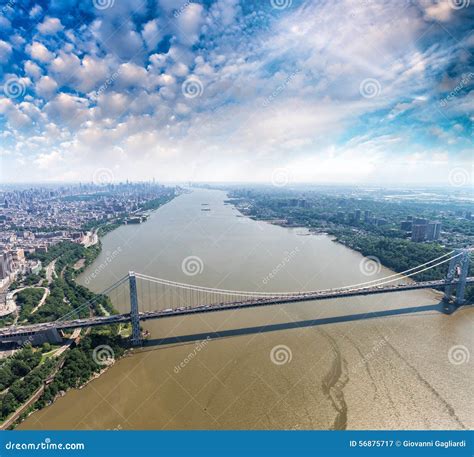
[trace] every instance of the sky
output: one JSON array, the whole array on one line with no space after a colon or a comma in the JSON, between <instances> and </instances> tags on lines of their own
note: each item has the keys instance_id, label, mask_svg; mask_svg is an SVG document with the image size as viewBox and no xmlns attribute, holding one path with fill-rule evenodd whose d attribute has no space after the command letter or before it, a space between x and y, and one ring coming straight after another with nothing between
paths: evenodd
<instances>
[{"instance_id":1,"label":"sky","mask_svg":"<svg viewBox=\"0 0 474 457\"><path fill-rule=\"evenodd\" d=\"M123 180L264 182L282 186L289 183L448 184L461 187L473 185L474 47L474 0L313 0L208 1L160 0L2 0L0 7L0 177L3 182L74 181L104 183Z\"/></svg>"}]
</instances>

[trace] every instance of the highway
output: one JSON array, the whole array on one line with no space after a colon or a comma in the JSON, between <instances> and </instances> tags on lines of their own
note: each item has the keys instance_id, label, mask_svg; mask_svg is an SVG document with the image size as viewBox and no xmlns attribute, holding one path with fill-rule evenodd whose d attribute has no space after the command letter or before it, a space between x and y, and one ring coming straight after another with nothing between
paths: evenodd
<instances>
[{"instance_id":1,"label":"highway","mask_svg":"<svg viewBox=\"0 0 474 457\"><path fill-rule=\"evenodd\" d=\"M185 315L223 311L307 301L312 301L366 295L380 294L430 288L435 289L444 287L449 283L445 280L438 280L413 283L350 289L335 289L316 292L300 293L292 295L281 295L253 298L247 300L190 307L178 307L174 309L152 311L139 313L140 320L146 320L180 316ZM0 329L0 339L5 338L24 335L54 329L64 329L88 327L130 322L130 313L105 316L100 316L81 319L62 321L57 321L25 326L11 326ZM474 283L474 277L467 277L465 283ZM459 282L455 280L449 284L455 285Z\"/></svg>"}]
</instances>

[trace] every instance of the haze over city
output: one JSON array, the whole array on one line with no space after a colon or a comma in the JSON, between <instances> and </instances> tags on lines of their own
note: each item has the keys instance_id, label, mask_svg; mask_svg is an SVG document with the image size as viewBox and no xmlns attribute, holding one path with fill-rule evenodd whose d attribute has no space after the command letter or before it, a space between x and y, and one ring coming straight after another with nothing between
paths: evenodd
<instances>
[{"instance_id":1,"label":"haze over city","mask_svg":"<svg viewBox=\"0 0 474 457\"><path fill-rule=\"evenodd\" d=\"M123 180L202 181L321 182L387 184L472 184L473 60L473 5L451 1L299 1L239 2L231 0L212 2L141 1L137 0L92 2L51 0L20 5L6 4L0 14L0 79L3 89L0 100L0 147L3 182L79 181L105 183Z\"/></svg>"}]
</instances>

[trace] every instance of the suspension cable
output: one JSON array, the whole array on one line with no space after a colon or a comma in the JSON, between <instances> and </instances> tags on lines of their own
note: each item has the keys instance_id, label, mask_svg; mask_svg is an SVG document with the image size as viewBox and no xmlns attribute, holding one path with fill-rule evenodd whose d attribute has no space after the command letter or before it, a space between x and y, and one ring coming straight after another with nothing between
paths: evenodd
<instances>
[{"instance_id":1,"label":"suspension cable","mask_svg":"<svg viewBox=\"0 0 474 457\"><path fill-rule=\"evenodd\" d=\"M259 292L243 291L220 289L216 289L177 282L154 277L137 273L135 274L142 279L184 289L188 289L208 291L218 294L225 294L247 296L261 296L292 295L313 294L316 292L326 292L336 290L350 289L367 284L373 284L367 287L372 287L412 276L445 263L463 254L461 253L456 255L421 270L414 272L412 271L429 264L445 257L453 253L454 251L450 252L423 264L417 266L404 271L404 272L393 274L385 277L348 286L344 286L339 288L325 289L316 291L300 292ZM384 281L387 279L397 277L390 281ZM413 272L409 274L405 274L403 273Z\"/></svg>"},{"instance_id":2,"label":"suspension cable","mask_svg":"<svg viewBox=\"0 0 474 457\"><path fill-rule=\"evenodd\" d=\"M109 287L99 294L98 294L92 299L75 308L59 318L55 321L61 321L70 317L77 313L79 311L87 307L89 307L100 299L102 295L106 295L117 287L124 283L128 279L128 275L122 278L111 286Z\"/></svg>"}]
</instances>

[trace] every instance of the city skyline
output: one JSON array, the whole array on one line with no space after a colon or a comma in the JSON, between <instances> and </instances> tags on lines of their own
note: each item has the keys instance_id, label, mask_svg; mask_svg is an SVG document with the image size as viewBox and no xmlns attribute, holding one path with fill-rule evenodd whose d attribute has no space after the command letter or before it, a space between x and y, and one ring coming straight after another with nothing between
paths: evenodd
<instances>
[{"instance_id":1,"label":"city skyline","mask_svg":"<svg viewBox=\"0 0 474 457\"><path fill-rule=\"evenodd\" d=\"M369 2L310 2L293 0L243 3L234 0L198 3L159 0L155 3L100 1L87 2L44 0L19 8L7 3L0 13L0 148L3 182L108 182L150 180L154 177L161 182L237 182L393 185L453 185L462 188L472 186L472 88L474 81L472 20L474 7L468 2L443 1Z\"/></svg>"}]
</instances>

